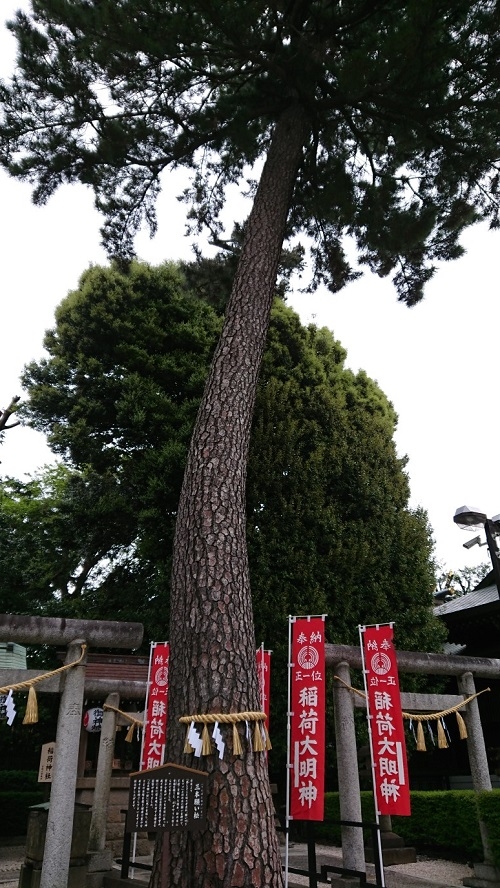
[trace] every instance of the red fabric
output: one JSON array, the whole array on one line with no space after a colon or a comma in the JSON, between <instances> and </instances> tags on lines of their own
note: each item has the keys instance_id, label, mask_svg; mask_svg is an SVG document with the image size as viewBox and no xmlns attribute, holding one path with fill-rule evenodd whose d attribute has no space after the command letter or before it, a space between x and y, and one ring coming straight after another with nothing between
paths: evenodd
<instances>
[{"instance_id":1,"label":"red fabric","mask_svg":"<svg viewBox=\"0 0 500 888\"><path fill-rule=\"evenodd\" d=\"M257 672L259 685L259 689L261 705L261 710L266 714L267 718L265 723L269 734L270 714L270 682L271 660L271 651L267 651L260 648L256 651Z\"/></svg>"},{"instance_id":2,"label":"red fabric","mask_svg":"<svg viewBox=\"0 0 500 888\"><path fill-rule=\"evenodd\" d=\"M368 717L371 730L372 761L377 809L379 815L410 815L410 795L405 738L402 715L396 652L393 643L393 631L390 623L377 626L360 627L364 656Z\"/></svg>"},{"instance_id":3,"label":"red fabric","mask_svg":"<svg viewBox=\"0 0 500 888\"><path fill-rule=\"evenodd\" d=\"M148 687L145 710L145 719L141 754L140 771L162 766L164 757L167 720L168 686L169 642L164 643L152 643L150 657Z\"/></svg>"},{"instance_id":4,"label":"red fabric","mask_svg":"<svg viewBox=\"0 0 500 888\"><path fill-rule=\"evenodd\" d=\"M291 698L290 702L291 744L290 815L291 819L322 821L324 816L325 734L325 659L324 620L320 617L296 619L292 624L291 662Z\"/></svg>"}]
</instances>

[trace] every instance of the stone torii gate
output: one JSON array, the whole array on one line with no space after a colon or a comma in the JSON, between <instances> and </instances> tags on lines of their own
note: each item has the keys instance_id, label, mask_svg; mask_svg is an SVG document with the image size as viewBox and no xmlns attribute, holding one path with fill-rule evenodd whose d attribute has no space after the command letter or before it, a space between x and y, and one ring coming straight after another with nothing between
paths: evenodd
<instances>
[{"instance_id":1,"label":"stone torii gate","mask_svg":"<svg viewBox=\"0 0 500 888\"><path fill-rule=\"evenodd\" d=\"M325 648L326 664L342 680L334 682L335 731L337 747L337 760L341 819L358 822L362 820L354 718L354 694L347 688L351 685L350 668L363 669L360 647L327 644ZM417 711L435 711L452 705L476 693L474 677L500 680L500 659L469 657L433 653L398 651L397 656L399 672L456 677L460 696L447 697L417 694L402 694L403 709ZM467 703L463 716L466 724L468 752L474 791L492 790L492 788L477 698ZM473 888L500 888L500 873L493 865L486 825L480 819L479 823L483 846L484 862L474 866L475 877L463 882ZM349 869L365 871L365 855L361 830L354 827L342 827L343 866Z\"/></svg>"},{"instance_id":2,"label":"stone torii gate","mask_svg":"<svg viewBox=\"0 0 500 888\"><path fill-rule=\"evenodd\" d=\"M40 888L67 888L73 823L79 741L84 695L91 694L104 698L119 691L123 697L136 700L144 697L145 688L143 682L111 683L101 679L85 680L85 658L66 673L44 681L43 692L61 692L50 808ZM95 647L134 649L142 642L143 626L138 623L127 623L0 615L0 641L14 641L23 644L67 645L66 664L76 662L80 657L82 643ZM334 684L335 723L341 816L342 820L361 821L361 812L354 718L354 695L346 688L351 685L350 668L362 669L361 651L358 647L326 644L326 663L342 681ZM452 697L455 702L475 694L474 677L500 679L500 659L401 651L397 653L399 671L433 675L456 676L461 697ZM464 714L468 735L467 741L473 785L476 791L492 789L477 700L468 703ZM97 851L104 848L104 825L106 802L106 774L110 774L111 762L105 751L114 734L114 713L105 712L99 756L103 779L99 780L100 794L94 801L90 847ZM360 871L365 871L365 855L361 831L353 827L342 827L343 867ZM476 888L500 888L500 875L493 865L485 825L480 823L484 852L484 863L475 866L475 878L466 883ZM441 698L430 695L403 694L403 704L406 710L434 710L441 707ZM40 671L22 670L1 670L2 684L15 684L40 675Z\"/></svg>"},{"instance_id":3,"label":"stone torii gate","mask_svg":"<svg viewBox=\"0 0 500 888\"><path fill-rule=\"evenodd\" d=\"M65 664L80 663L64 673L44 682L44 691L61 691L50 802L40 884L40 888L67 888L73 827L79 744L84 695L92 691L106 695L118 690L116 684L95 680L90 688L85 681L85 654L81 659L82 645L97 648L135 649L140 646L143 636L143 624L108 621L80 620L8 615L0 615L0 640L29 644L67 645ZM106 778L101 784L91 828L96 852L100 850L103 812L105 808ZM2 684L16 684L39 676L42 672L27 670L2 670ZM110 713L103 726L101 741L114 737L114 713ZM130 699L144 694L144 687L141 682L141 689L125 687L118 689ZM102 767L107 771L107 764L104 760Z\"/></svg>"}]
</instances>

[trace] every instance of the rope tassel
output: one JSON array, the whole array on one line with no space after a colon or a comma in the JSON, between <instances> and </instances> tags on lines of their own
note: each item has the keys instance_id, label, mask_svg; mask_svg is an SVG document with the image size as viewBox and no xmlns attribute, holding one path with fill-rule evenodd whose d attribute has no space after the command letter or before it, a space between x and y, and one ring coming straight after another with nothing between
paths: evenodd
<instances>
[{"instance_id":1,"label":"rope tassel","mask_svg":"<svg viewBox=\"0 0 500 888\"><path fill-rule=\"evenodd\" d=\"M426 752L426 747L425 738L423 728L421 721L418 721L417 726L417 743L416 747L417 751Z\"/></svg>"},{"instance_id":2,"label":"rope tassel","mask_svg":"<svg viewBox=\"0 0 500 888\"><path fill-rule=\"evenodd\" d=\"M136 722L131 722L130 726L129 727L125 738L125 742L129 742L130 743L133 741L134 733L135 728L137 724Z\"/></svg>"},{"instance_id":3,"label":"rope tassel","mask_svg":"<svg viewBox=\"0 0 500 888\"><path fill-rule=\"evenodd\" d=\"M443 749L448 748L449 745L446 737L442 722L443 721L439 719L437 722L438 747L438 748Z\"/></svg>"},{"instance_id":4,"label":"rope tassel","mask_svg":"<svg viewBox=\"0 0 500 888\"><path fill-rule=\"evenodd\" d=\"M263 727L265 738L265 749L268 751L272 749L272 745L269 734L267 728L267 726L264 722Z\"/></svg>"},{"instance_id":5,"label":"rope tassel","mask_svg":"<svg viewBox=\"0 0 500 888\"><path fill-rule=\"evenodd\" d=\"M188 725L184 751L185 755L195 751L196 756L201 753L193 750L190 737L190 726L197 725L203 725L201 755L210 755L213 751L212 746L214 741L219 746L217 740L211 740L208 729L208 725L214 725L215 729L225 725L232 725L232 755L244 755L243 745L238 730L238 724L243 721L246 725L246 738L248 746L256 752L262 752L272 748L269 736L265 725L266 713L254 710L231 713L214 713L196 714L179 717L179 723ZM249 722L254 722L253 738L250 732ZM218 734L220 740L220 730Z\"/></svg>"},{"instance_id":6,"label":"rope tassel","mask_svg":"<svg viewBox=\"0 0 500 888\"><path fill-rule=\"evenodd\" d=\"M210 755L212 752L212 743L209 735L208 728L207 724L204 724L202 734L202 755Z\"/></svg>"},{"instance_id":7,"label":"rope tassel","mask_svg":"<svg viewBox=\"0 0 500 888\"><path fill-rule=\"evenodd\" d=\"M260 724L257 720L255 723L253 739L253 751L257 752L261 752L265 750Z\"/></svg>"},{"instance_id":8,"label":"rope tassel","mask_svg":"<svg viewBox=\"0 0 500 888\"><path fill-rule=\"evenodd\" d=\"M233 722L233 731L232 735L233 737L233 755L241 755L243 752L243 750L236 722Z\"/></svg>"},{"instance_id":9,"label":"rope tassel","mask_svg":"<svg viewBox=\"0 0 500 888\"><path fill-rule=\"evenodd\" d=\"M34 686L30 684L25 715L23 720L23 724L34 724L38 722L38 707L36 693Z\"/></svg>"},{"instance_id":10,"label":"rope tassel","mask_svg":"<svg viewBox=\"0 0 500 888\"><path fill-rule=\"evenodd\" d=\"M402 714L403 718L410 721L410 730L413 730L413 720L417 721L417 726L416 749L419 751L426 751L426 746L422 722L426 721L430 736L434 745L434 736L430 724L433 720L437 722L438 748L448 748L450 736L443 719L444 717L455 713L458 726L460 739L467 739L468 734L466 724L459 710L484 693L490 691L489 687L482 690L471 695L464 699L456 705L444 710L427 715L419 714L414 714L403 711ZM334 679L338 681L349 690L363 698L366 699L366 694L343 681L339 676L334 675Z\"/></svg>"},{"instance_id":11,"label":"rope tassel","mask_svg":"<svg viewBox=\"0 0 500 888\"><path fill-rule=\"evenodd\" d=\"M194 749L191 744L189 740L190 727L189 724L186 730L186 734L184 748L183 750L184 754L190 754L194 752Z\"/></svg>"},{"instance_id":12,"label":"rope tassel","mask_svg":"<svg viewBox=\"0 0 500 888\"><path fill-rule=\"evenodd\" d=\"M467 739L468 734L465 722L461 714L457 710L456 716L459 732L460 739Z\"/></svg>"}]
</instances>

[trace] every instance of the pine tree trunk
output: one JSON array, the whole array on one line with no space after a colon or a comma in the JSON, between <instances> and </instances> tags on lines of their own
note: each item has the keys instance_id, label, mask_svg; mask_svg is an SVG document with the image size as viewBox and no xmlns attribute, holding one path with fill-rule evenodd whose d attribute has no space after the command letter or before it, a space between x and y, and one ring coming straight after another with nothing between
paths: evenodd
<instances>
[{"instance_id":1,"label":"pine tree trunk","mask_svg":"<svg viewBox=\"0 0 500 888\"><path fill-rule=\"evenodd\" d=\"M243 755L232 756L231 730L222 728L227 744L223 761L216 754L198 759L183 753L185 729L177 723L180 716L200 713L260 710L256 670L256 652L246 544L245 489L249 440L258 376L267 333L290 200L308 128L304 111L295 107L285 111L276 126L251 213L223 329L214 358L192 438L177 517L171 597L169 711L166 760L209 772L208 828L202 834L175 832L164 835L165 849L157 845L151 885L157 888L227 888L282 885L281 860L275 828L265 754L249 750L240 725Z\"/></svg>"}]
</instances>

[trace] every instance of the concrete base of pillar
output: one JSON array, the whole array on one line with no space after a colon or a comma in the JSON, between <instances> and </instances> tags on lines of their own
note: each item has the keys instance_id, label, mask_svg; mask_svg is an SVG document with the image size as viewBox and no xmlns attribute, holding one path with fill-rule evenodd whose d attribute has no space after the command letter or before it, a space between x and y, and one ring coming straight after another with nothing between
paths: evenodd
<instances>
[{"instance_id":1,"label":"concrete base of pillar","mask_svg":"<svg viewBox=\"0 0 500 888\"><path fill-rule=\"evenodd\" d=\"M382 853L384 866L388 866L401 864L412 863L416 863L416 849L411 847L400 847L402 848L384 849Z\"/></svg>"},{"instance_id":2,"label":"concrete base of pillar","mask_svg":"<svg viewBox=\"0 0 500 888\"><path fill-rule=\"evenodd\" d=\"M381 835L382 853L384 866L388 866L416 862L416 849L414 848L405 846L404 839L391 831L382 831ZM374 857L373 848L371 845L365 848L365 858L367 862L374 863Z\"/></svg>"},{"instance_id":3,"label":"concrete base of pillar","mask_svg":"<svg viewBox=\"0 0 500 888\"><path fill-rule=\"evenodd\" d=\"M19 879L18 888L39 888L41 879L41 869L37 869L28 864L24 863L21 867ZM68 875L67 888L86 888L87 866L70 866Z\"/></svg>"},{"instance_id":4,"label":"concrete base of pillar","mask_svg":"<svg viewBox=\"0 0 500 888\"><path fill-rule=\"evenodd\" d=\"M500 870L492 865L487 863L478 863L474 865L474 876L463 878L463 884L469 888L500 888Z\"/></svg>"},{"instance_id":5,"label":"concrete base of pillar","mask_svg":"<svg viewBox=\"0 0 500 888\"><path fill-rule=\"evenodd\" d=\"M127 885L130 888L137 888L137 886L141 886L144 888L144 881L135 879L122 879L118 873L116 874L105 874L103 880L103 888L126 888Z\"/></svg>"},{"instance_id":6,"label":"concrete base of pillar","mask_svg":"<svg viewBox=\"0 0 500 888\"><path fill-rule=\"evenodd\" d=\"M110 848L98 851L92 851L89 853L88 868L88 872L86 880L86 888L102 888L104 879L104 876L112 872L113 862L113 856Z\"/></svg>"},{"instance_id":7,"label":"concrete base of pillar","mask_svg":"<svg viewBox=\"0 0 500 888\"><path fill-rule=\"evenodd\" d=\"M384 866L389 866L416 862L416 849L411 847L403 847L401 848L391 848L382 849L383 862ZM366 849L365 856L367 862L374 863L374 859L373 850L371 849Z\"/></svg>"},{"instance_id":8,"label":"concrete base of pillar","mask_svg":"<svg viewBox=\"0 0 500 888\"><path fill-rule=\"evenodd\" d=\"M88 869L89 873L100 872L107 872L113 869L113 856L110 848L97 851L90 851L88 858Z\"/></svg>"}]
</instances>

